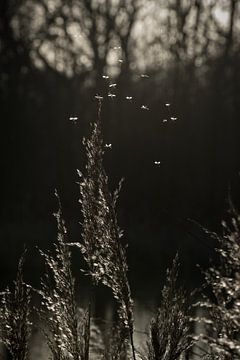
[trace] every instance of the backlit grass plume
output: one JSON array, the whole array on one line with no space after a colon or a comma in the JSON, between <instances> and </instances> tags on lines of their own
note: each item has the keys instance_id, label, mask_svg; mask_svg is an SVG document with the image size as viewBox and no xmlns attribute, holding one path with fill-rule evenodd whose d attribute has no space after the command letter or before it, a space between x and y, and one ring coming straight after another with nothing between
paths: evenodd
<instances>
[{"instance_id":1,"label":"backlit grass plume","mask_svg":"<svg viewBox=\"0 0 240 360\"><path fill-rule=\"evenodd\" d=\"M59 204L59 209L55 216L57 221L58 233L58 237L53 254L41 252L45 262L46 269L45 276L41 283L42 286L39 292L42 297L40 319L43 323L44 328L43 330L49 347L51 351L53 360L66 360L70 359L77 360L88 360L89 339L88 316L83 317L81 311L77 308L75 296L75 287L71 267L71 254L67 245L67 231L63 217L61 205L58 195L56 194Z\"/></svg>"},{"instance_id":2,"label":"backlit grass plume","mask_svg":"<svg viewBox=\"0 0 240 360\"><path fill-rule=\"evenodd\" d=\"M16 280L14 281L14 285L12 289L8 288L1 294L0 307L0 340L5 345L13 360L27 360L29 357L29 341L31 333L30 311L31 293L30 287L26 285L23 279L23 265L24 265L26 250L19 261Z\"/></svg>"},{"instance_id":3,"label":"backlit grass plume","mask_svg":"<svg viewBox=\"0 0 240 360\"><path fill-rule=\"evenodd\" d=\"M171 269L167 271L166 284L163 288L161 302L156 315L153 319L150 326L150 337L148 341L148 360L175 360L180 359L183 354L191 348L192 344L192 340L190 334L190 320L188 312L189 310L189 303L185 291L177 286L178 272L179 265L177 256L176 255Z\"/></svg>"},{"instance_id":4,"label":"backlit grass plume","mask_svg":"<svg viewBox=\"0 0 240 360\"><path fill-rule=\"evenodd\" d=\"M121 240L122 234L117 222L116 207L116 203L119 193L120 188L112 194L109 189L108 180L103 164L104 149L100 118L101 103L100 101L99 106L98 118L92 125L92 130L90 138L84 141L86 152L87 161L86 168L86 173L84 177L79 173L81 178L80 189L83 220L83 228L82 237L83 241L79 246L88 266L88 272L95 283L102 283L111 289L118 304L118 310L120 321L123 327L129 335L130 340L133 352L133 357L135 360L135 355L133 343L133 306L127 274L128 269L125 250Z\"/></svg>"},{"instance_id":5,"label":"backlit grass plume","mask_svg":"<svg viewBox=\"0 0 240 360\"><path fill-rule=\"evenodd\" d=\"M211 295L205 295L205 300L201 301L196 305L201 307L204 311L206 316L196 319L205 325L205 333L201 334L198 338L208 346L208 350L213 359L236 360L240 358L240 292L240 216L231 205L232 222L229 226L223 221L223 227L224 233L222 237L216 235L218 242L219 265L211 267L205 274L206 284Z\"/></svg>"}]
</instances>

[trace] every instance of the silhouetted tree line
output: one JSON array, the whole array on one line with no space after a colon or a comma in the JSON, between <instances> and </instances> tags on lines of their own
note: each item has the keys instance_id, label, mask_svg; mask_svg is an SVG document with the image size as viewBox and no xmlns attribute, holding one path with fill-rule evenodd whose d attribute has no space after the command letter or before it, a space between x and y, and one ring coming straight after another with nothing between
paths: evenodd
<instances>
[{"instance_id":1,"label":"silhouetted tree line","mask_svg":"<svg viewBox=\"0 0 240 360\"><path fill-rule=\"evenodd\" d=\"M227 206L225 199L229 190L238 195L240 87L239 23L240 7L238 0L224 1L176 0L166 1L116 0L79 0L59 1L3 0L0 5L0 68L2 171L3 183L1 201L2 238L6 240L8 251L17 252L23 242L32 243L47 242L54 234L54 223L51 217L53 206L53 188L59 188L70 227L74 239L79 209L73 206L77 191L73 184L77 179L74 168L81 168L85 160L81 150L81 138L89 132L88 124L96 114L96 93L103 97L103 115L106 143L113 146L106 149L105 160L113 179L126 178L120 208L120 216L131 240L138 245L133 257L138 261L146 261L146 250L141 250L141 242L148 241L152 250L162 249L161 254L172 254L180 246L187 258L197 249L207 250L200 240L191 235L194 230L182 219L193 218L215 229ZM70 121L69 117L77 117L78 121ZM142 109L143 104L149 111Z\"/></svg>"}]
</instances>

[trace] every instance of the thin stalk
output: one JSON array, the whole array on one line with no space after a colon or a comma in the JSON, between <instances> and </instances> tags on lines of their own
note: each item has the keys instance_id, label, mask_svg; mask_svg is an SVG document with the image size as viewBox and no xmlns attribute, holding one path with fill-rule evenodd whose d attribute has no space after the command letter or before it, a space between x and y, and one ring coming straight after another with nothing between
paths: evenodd
<instances>
[{"instance_id":1,"label":"thin stalk","mask_svg":"<svg viewBox=\"0 0 240 360\"><path fill-rule=\"evenodd\" d=\"M130 334L130 342L132 351L133 359L134 360L136 360L135 347L134 347L133 332L131 328L129 332Z\"/></svg>"},{"instance_id":2,"label":"thin stalk","mask_svg":"<svg viewBox=\"0 0 240 360\"><path fill-rule=\"evenodd\" d=\"M84 356L84 360L89 360L90 354L90 332L91 322L92 306L93 302L94 292L95 281L92 281L90 287L90 295L89 299L88 308L87 320L85 330L86 331L85 336L85 347Z\"/></svg>"},{"instance_id":3,"label":"thin stalk","mask_svg":"<svg viewBox=\"0 0 240 360\"><path fill-rule=\"evenodd\" d=\"M88 309L86 329L87 332L85 336L85 349L84 358L85 360L89 360L90 346L90 332L91 320L91 316L92 302L91 298L90 298L88 306Z\"/></svg>"}]
</instances>

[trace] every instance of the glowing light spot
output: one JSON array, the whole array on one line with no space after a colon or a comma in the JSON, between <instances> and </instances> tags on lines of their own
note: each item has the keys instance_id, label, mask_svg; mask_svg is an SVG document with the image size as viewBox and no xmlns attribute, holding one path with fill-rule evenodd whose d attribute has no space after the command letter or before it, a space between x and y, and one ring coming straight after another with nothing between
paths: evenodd
<instances>
[{"instance_id":1,"label":"glowing light spot","mask_svg":"<svg viewBox=\"0 0 240 360\"><path fill-rule=\"evenodd\" d=\"M102 99L103 101L103 96L101 96L97 94L95 96L96 99L101 101Z\"/></svg>"},{"instance_id":2,"label":"glowing light spot","mask_svg":"<svg viewBox=\"0 0 240 360\"><path fill-rule=\"evenodd\" d=\"M112 99L116 97L116 95L111 93L110 94L109 92L108 97L112 98Z\"/></svg>"},{"instance_id":3,"label":"glowing light spot","mask_svg":"<svg viewBox=\"0 0 240 360\"><path fill-rule=\"evenodd\" d=\"M105 148L112 149L112 144L110 142L109 144L105 144Z\"/></svg>"},{"instance_id":4,"label":"glowing light spot","mask_svg":"<svg viewBox=\"0 0 240 360\"><path fill-rule=\"evenodd\" d=\"M72 123L76 125L77 123L78 117L74 116L76 117L69 117L69 119Z\"/></svg>"}]
</instances>

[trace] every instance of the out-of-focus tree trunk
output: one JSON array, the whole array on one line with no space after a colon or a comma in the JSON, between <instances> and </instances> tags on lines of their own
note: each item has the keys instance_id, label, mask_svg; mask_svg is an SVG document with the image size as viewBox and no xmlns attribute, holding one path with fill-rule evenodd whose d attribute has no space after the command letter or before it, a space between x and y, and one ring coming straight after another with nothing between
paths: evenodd
<instances>
[{"instance_id":1,"label":"out-of-focus tree trunk","mask_svg":"<svg viewBox=\"0 0 240 360\"><path fill-rule=\"evenodd\" d=\"M226 58L231 50L233 44L234 32L235 23L236 15L237 3L240 1L236 0L230 0L230 8L229 23L228 30L226 34L226 39L225 52L225 56Z\"/></svg>"}]
</instances>

